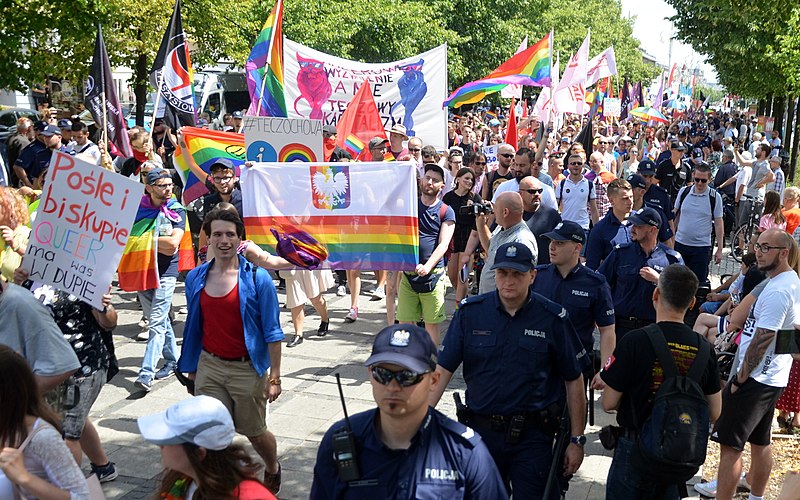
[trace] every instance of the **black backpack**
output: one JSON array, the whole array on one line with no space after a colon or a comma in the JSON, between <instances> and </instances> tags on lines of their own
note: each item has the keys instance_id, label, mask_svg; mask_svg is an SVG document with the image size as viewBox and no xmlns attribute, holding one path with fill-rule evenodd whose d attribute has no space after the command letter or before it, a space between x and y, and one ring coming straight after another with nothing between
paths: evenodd
<instances>
[{"instance_id":1,"label":"black backpack","mask_svg":"<svg viewBox=\"0 0 800 500\"><path fill-rule=\"evenodd\" d=\"M696 474L705 461L709 430L709 407L700 383L710 355L710 345L706 340L700 340L699 349L687 376L680 375L663 333L655 323L644 328L663 369L664 379L656 393L652 413L640 428L630 460L646 480L663 485L683 485Z\"/></svg>"}]
</instances>

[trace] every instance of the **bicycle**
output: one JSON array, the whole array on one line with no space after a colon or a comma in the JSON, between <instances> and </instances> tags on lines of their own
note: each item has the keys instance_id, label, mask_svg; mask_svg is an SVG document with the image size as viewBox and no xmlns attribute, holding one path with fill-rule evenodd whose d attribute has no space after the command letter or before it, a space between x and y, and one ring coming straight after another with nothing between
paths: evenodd
<instances>
[{"instance_id":1,"label":"bicycle","mask_svg":"<svg viewBox=\"0 0 800 500\"><path fill-rule=\"evenodd\" d=\"M723 202L723 224L724 229L723 234L724 238L732 237L732 234L735 228L736 217L735 202L733 198L718 190L722 198Z\"/></svg>"},{"instance_id":2,"label":"bicycle","mask_svg":"<svg viewBox=\"0 0 800 500\"><path fill-rule=\"evenodd\" d=\"M754 199L750 209L747 221L736 229L733 234L730 241L731 251L731 255L737 262L741 262L742 256L745 252L745 246L749 249L751 243L751 239L759 225L761 211L763 206L763 202Z\"/></svg>"}]
</instances>

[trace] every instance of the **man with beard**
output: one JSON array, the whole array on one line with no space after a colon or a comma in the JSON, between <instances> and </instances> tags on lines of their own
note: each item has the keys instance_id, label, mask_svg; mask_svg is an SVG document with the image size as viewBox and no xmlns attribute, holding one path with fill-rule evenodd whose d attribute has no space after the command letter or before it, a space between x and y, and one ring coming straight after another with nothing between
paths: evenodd
<instances>
[{"instance_id":1,"label":"man with beard","mask_svg":"<svg viewBox=\"0 0 800 500\"><path fill-rule=\"evenodd\" d=\"M537 263L546 264L550 262L548 252L544 251L549 245L549 240L543 235L554 229L562 220L557 210L543 205L541 201L542 195L546 187L538 179L528 176L519 181L519 191L523 204L523 220L535 237L537 242L537 249L542 249L537 256Z\"/></svg>"},{"instance_id":2,"label":"man with beard","mask_svg":"<svg viewBox=\"0 0 800 500\"><path fill-rule=\"evenodd\" d=\"M527 148L520 148L516 153L510 166L509 171L513 176L509 181L502 183L495 191L491 202L496 202L500 194L507 192L519 192L519 183L522 178L533 175L533 162L535 155L533 151ZM543 205L555 209L557 206L554 192L552 187L548 185L547 181L552 182L548 174L542 173L540 167L538 179L544 186L541 198Z\"/></svg>"},{"instance_id":3,"label":"man with beard","mask_svg":"<svg viewBox=\"0 0 800 500\"><path fill-rule=\"evenodd\" d=\"M498 148L497 158L499 164L497 169L487 173L481 196L482 200L490 200L494 199L494 183L499 179L511 180L514 176L510 169L513 160L515 155L513 147L507 144L501 144Z\"/></svg>"},{"instance_id":4,"label":"man with beard","mask_svg":"<svg viewBox=\"0 0 800 500\"><path fill-rule=\"evenodd\" d=\"M66 151L62 144L62 134L61 129L54 125L46 125L39 133L36 140L23 149L16 161L14 165L14 170L23 185L32 187L32 180L40 176L43 170L48 169L53 151Z\"/></svg>"}]
</instances>

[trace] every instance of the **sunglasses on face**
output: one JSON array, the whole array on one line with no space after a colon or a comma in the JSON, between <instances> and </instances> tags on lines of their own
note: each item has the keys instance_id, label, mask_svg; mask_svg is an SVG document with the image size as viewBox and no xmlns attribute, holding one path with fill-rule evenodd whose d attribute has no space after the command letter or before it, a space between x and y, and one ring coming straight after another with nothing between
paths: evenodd
<instances>
[{"instance_id":1,"label":"sunglasses on face","mask_svg":"<svg viewBox=\"0 0 800 500\"><path fill-rule=\"evenodd\" d=\"M414 153L422 151L421 150L421 148L409 148L409 151Z\"/></svg>"},{"instance_id":2,"label":"sunglasses on face","mask_svg":"<svg viewBox=\"0 0 800 500\"><path fill-rule=\"evenodd\" d=\"M501 154L499 155L505 158L513 158L514 156L514 154Z\"/></svg>"},{"instance_id":3,"label":"sunglasses on face","mask_svg":"<svg viewBox=\"0 0 800 500\"><path fill-rule=\"evenodd\" d=\"M569 162L568 165L573 166L580 166L584 164L581 162Z\"/></svg>"},{"instance_id":4,"label":"sunglasses on face","mask_svg":"<svg viewBox=\"0 0 800 500\"><path fill-rule=\"evenodd\" d=\"M487 164L487 162L475 162L473 163L477 166L486 166Z\"/></svg>"},{"instance_id":5,"label":"sunglasses on face","mask_svg":"<svg viewBox=\"0 0 800 500\"><path fill-rule=\"evenodd\" d=\"M418 384L423 378L425 374L430 372L417 373L409 370L404 370L395 372L379 366L372 366L370 371L374 379L379 383L383 385L389 385L393 379L402 387L409 387Z\"/></svg>"},{"instance_id":6,"label":"sunglasses on face","mask_svg":"<svg viewBox=\"0 0 800 500\"><path fill-rule=\"evenodd\" d=\"M543 189L525 189L522 191L524 191L532 195L537 194L541 194L543 191Z\"/></svg>"},{"instance_id":7,"label":"sunglasses on face","mask_svg":"<svg viewBox=\"0 0 800 500\"><path fill-rule=\"evenodd\" d=\"M696 178L693 179L695 183L708 183L709 181L709 179L699 178L694 177Z\"/></svg>"}]
</instances>

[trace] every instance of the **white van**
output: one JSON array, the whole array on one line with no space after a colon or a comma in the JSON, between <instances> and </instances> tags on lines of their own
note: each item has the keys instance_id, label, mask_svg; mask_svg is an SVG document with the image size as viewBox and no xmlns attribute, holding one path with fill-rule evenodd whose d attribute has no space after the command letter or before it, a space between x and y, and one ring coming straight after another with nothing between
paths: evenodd
<instances>
[{"instance_id":1,"label":"white van","mask_svg":"<svg viewBox=\"0 0 800 500\"><path fill-rule=\"evenodd\" d=\"M195 73L195 91L200 113L208 113L211 118L210 128L222 130L223 125L223 116L234 111L246 111L250 104L250 99L245 74L241 72L212 72L205 71Z\"/></svg>"}]
</instances>

